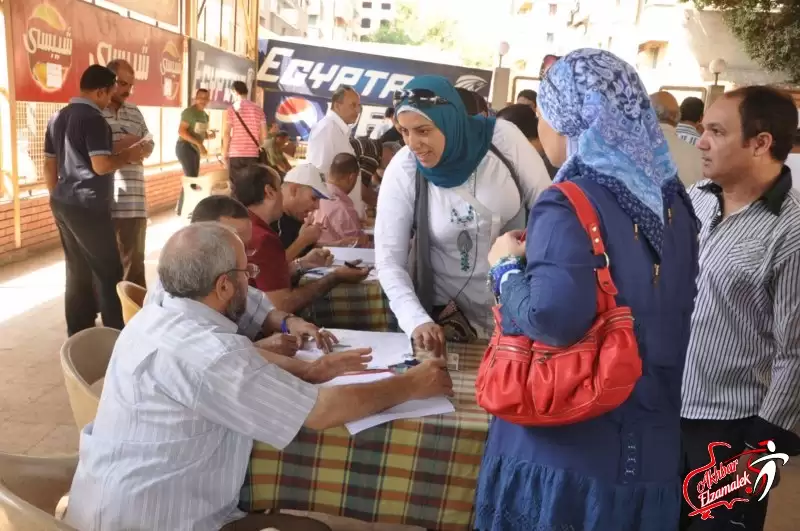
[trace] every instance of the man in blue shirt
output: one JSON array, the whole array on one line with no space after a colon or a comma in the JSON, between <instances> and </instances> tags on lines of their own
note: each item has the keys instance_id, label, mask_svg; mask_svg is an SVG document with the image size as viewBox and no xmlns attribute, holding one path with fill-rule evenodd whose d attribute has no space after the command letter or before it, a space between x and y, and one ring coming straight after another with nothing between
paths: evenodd
<instances>
[{"instance_id":1,"label":"man in blue shirt","mask_svg":"<svg viewBox=\"0 0 800 531\"><path fill-rule=\"evenodd\" d=\"M94 325L97 312L97 299L104 326L122 329L123 322L120 302L116 293L116 285L122 278L123 272L111 215L111 205L113 186L113 172L129 164L141 164L147 148L142 143L113 154L111 130L102 113L116 89L116 75L101 65L92 65L83 74L80 81L81 96L71 100L69 105L54 115L49 122L45 138L45 178L51 199L51 207L60 235L65 256L66 274L65 312L69 336Z\"/></svg>"}]
</instances>

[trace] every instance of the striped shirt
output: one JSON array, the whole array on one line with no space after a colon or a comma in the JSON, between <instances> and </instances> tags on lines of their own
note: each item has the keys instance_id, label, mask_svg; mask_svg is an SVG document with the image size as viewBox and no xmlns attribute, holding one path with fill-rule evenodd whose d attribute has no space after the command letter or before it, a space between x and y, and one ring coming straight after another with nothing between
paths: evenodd
<instances>
[{"instance_id":1,"label":"striped shirt","mask_svg":"<svg viewBox=\"0 0 800 531\"><path fill-rule=\"evenodd\" d=\"M237 322L238 329L238 333L254 341L261 335L263 324L267 317L276 308L263 291L249 286L247 294L246 307L244 312ZM153 303L161 305L167 295L159 278L157 277L155 285L148 288L144 303L145 305Z\"/></svg>"},{"instance_id":2,"label":"striped shirt","mask_svg":"<svg viewBox=\"0 0 800 531\"><path fill-rule=\"evenodd\" d=\"M682 417L690 419L732 420L756 416L784 430L792 430L800 418L800 192L793 190L791 172L785 166L776 183L757 201L721 220L721 187L706 180L690 190L696 214L701 222L698 291L692 319L692 333L687 353L682 390Z\"/></svg>"},{"instance_id":3,"label":"striped shirt","mask_svg":"<svg viewBox=\"0 0 800 531\"><path fill-rule=\"evenodd\" d=\"M114 189L112 205L112 218L147 218L145 191L144 166L140 164L130 164L115 172L114 179ZM116 113L111 107L107 107L103 113L112 131L112 138L115 143L127 135L134 135L142 138L149 133L144 117L136 105L125 102Z\"/></svg>"},{"instance_id":4,"label":"striped shirt","mask_svg":"<svg viewBox=\"0 0 800 531\"><path fill-rule=\"evenodd\" d=\"M234 104L229 107L227 113L227 123L231 125L231 135L228 156L233 158L238 157L259 157L260 135L262 125L266 125L266 118L263 110L254 103L248 100L241 100L238 104ZM240 115L250 132L255 138L255 142L236 115L235 110L238 110Z\"/></svg>"},{"instance_id":5,"label":"striped shirt","mask_svg":"<svg viewBox=\"0 0 800 531\"><path fill-rule=\"evenodd\" d=\"M688 124L680 123L676 126L676 133L679 138L695 147L700 137L700 135L696 128Z\"/></svg>"},{"instance_id":6,"label":"striped shirt","mask_svg":"<svg viewBox=\"0 0 800 531\"><path fill-rule=\"evenodd\" d=\"M265 361L247 338L236 334L236 325L221 314L200 302L166 296L162 304L148 304L132 319L118 337L108 368L96 419L81 431L79 464L72 485L66 521L81 531L168 530L217 531L228 523L245 516L236 508L255 438L281 450L292 441L315 404L318 389Z\"/></svg>"}]
</instances>

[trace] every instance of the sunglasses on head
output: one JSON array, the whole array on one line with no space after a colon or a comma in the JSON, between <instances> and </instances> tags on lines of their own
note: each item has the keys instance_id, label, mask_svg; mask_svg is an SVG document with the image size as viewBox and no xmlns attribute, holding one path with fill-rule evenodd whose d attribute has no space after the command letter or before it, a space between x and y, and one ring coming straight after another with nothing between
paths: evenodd
<instances>
[{"instance_id":1,"label":"sunglasses on head","mask_svg":"<svg viewBox=\"0 0 800 531\"><path fill-rule=\"evenodd\" d=\"M424 108L439 105L444 105L450 102L443 98L438 96L432 91L428 89L417 89L405 90L395 91L393 97L393 105L396 107L405 100L408 104L418 108Z\"/></svg>"}]
</instances>

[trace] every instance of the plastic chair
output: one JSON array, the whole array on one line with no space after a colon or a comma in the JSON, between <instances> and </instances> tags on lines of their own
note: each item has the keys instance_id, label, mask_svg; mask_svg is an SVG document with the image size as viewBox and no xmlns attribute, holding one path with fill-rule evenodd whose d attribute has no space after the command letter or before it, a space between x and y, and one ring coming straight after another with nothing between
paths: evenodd
<instances>
[{"instance_id":1,"label":"plastic chair","mask_svg":"<svg viewBox=\"0 0 800 531\"><path fill-rule=\"evenodd\" d=\"M115 329L98 327L84 330L66 340L61 349L61 364L70 403L77 426L81 429L95 419L99 403L100 395L90 386L104 377L119 331Z\"/></svg>"},{"instance_id":2,"label":"plastic chair","mask_svg":"<svg viewBox=\"0 0 800 531\"><path fill-rule=\"evenodd\" d=\"M116 287L117 293L122 305L123 320L126 325L142 307L147 293L146 289L134 283L127 281L120 281Z\"/></svg>"},{"instance_id":3,"label":"plastic chair","mask_svg":"<svg viewBox=\"0 0 800 531\"><path fill-rule=\"evenodd\" d=\"M196 177L188 177L184 176L182 181L183 191L183 203L181 211L181 215L186 219L190 219L193 211L197 204L203 199L211 195L228 195L231 193L228 170L216 170L207 174Z\"/></svg>"},{"instance_id":4,"label":"plastic chair","mask_svg":"<svg viewBox=\"0 0 800 531\"><path fill-rule=\"evenodd\" d=\"M62 497L68 493L78 462L78 455L38 457L0 453L0 528L4 531L77 531L54 517Z\"/></svg>"}]
</instances>

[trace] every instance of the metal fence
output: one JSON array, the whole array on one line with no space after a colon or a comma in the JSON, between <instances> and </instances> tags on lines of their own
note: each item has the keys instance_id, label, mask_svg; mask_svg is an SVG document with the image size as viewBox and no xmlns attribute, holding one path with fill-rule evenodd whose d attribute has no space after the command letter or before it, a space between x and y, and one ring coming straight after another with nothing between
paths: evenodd
<instances>
[{"instance_id":1,"label":"metal fence","mask_svg":"<svg viewBox=\"0 0 800 531\"><path fill-rule=\"evenodd\" d=\"M63 108L66 104L54 103L16 102L17 124L18 171L20 188L37 188L44 185L43 169L44 163L44 141L47 125L52 115ZM176 163L175 146L178 139L178 131L182 109L163 107L140 107L156 146L152 154L145 162L147 173L154 173ZM209 160L213 160L221 150L221 133L223 126L224 110L207 110L210 117L209 128L218 130L217 139L207 141Z\"/></svg>"}]
</instances>

